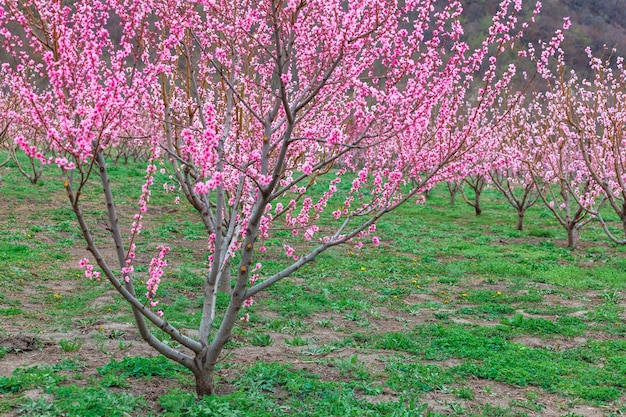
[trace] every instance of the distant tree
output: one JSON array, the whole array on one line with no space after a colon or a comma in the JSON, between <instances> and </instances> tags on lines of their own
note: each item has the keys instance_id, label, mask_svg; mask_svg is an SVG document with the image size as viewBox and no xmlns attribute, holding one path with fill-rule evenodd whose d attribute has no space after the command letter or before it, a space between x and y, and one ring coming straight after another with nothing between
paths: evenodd
<instances>
[{"instance_id":1,"label":"distant tree","mask_svg":"<svg viewBox=\"0 0 626 417\"><path fill-rule=\"evenodd\" d=\"M510 141L516 141L520 146L520 155L529 176L533 181L540 198L565 230L568 238L568 247L576 247L580 238L580 230L593 219L598 207L602 204L601 191L598 185L586 170L584 157L578 144L577 136L567 121L570 113L573 91L575 91L578 80L574 73L567 79L564 71L565 67L562 50L558 55L556 70L544 58L537 61L538 71L549 86L548 91L535 93L526 97L525 105L516 107L510 115L514 125L509 131L511 137ZM544 53L555 49L563 34L558 34L549 44L544 45Z\"/></svg>"},{"instance_id":2,"label":"distant tree","mask_svg":"<svg viewBox=\"0 0 626 417\"><path fill-rule=\"evenodd\" d=\"M568 83L566 110L562 123L567 127L569 136L574 140L580 152L584 165L581 169L586 177L596 185L596 193L612 210L620 220L621 238L610 230L598 206L592 212L598 219L608 237L615 243L626 244L626 139L625 131L626 125L626 71L623 57L603 59L592 55L591 49L587 49L590 67L594 73L593 79L588 81L579 79L572 73L571 78L575 83ZM558 85L561 90L565 86Z\"/></svg>"}]
</instances>

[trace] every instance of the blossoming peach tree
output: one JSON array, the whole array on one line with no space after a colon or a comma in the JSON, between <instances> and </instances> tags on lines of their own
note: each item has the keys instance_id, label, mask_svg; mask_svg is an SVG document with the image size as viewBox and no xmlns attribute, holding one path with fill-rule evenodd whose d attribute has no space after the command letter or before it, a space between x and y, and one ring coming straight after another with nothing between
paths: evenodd
<instances>
[{"instance_id":1,"label":"blossoming peach tree","mask_svg":"<svg viewBox=\"0 0 626 417\"><path fill-rule=\"evenodd\" d=\"M580 78L574 71L566 72L563 51L558 50L552 67L544 60L538 60L538 72L546 82L546 91L535 92L526 96L524 105L516 107L511 113L511 127L506 134L508 143L514 143L521 165L521 172L534 183L540 199L567 233L568 247L573 248L579 243L581 229L596 218L602 220L600 209L607 199L622 221L621 209L623 194L620 177L619 127L620 109L620 76L614 76L608 63L593 57L588 49L591 66L596 73L594 83ZM606 232L615 242L620 243L609 231L605 222L600 221ZM618 71L623 71L622 59L617 59ZM557 33L554 43L563 38L561 33ZM565 27L570 24L566 20Z\"/></svg>"},{"instance_id":2,"label":"blossoming peach tree","mask_svg":"<svg viewBox=\"0 0 626 417\"><path fill-rule=\"evenodd\" d=\"M10 139L42 164L59 167L65 175L65 189L93 261L80 261L89 277L105 277L131 306L141 337L160 353L193 371L198 396L214 393L214 367L224 346L255 295L307 264L329 248L339 245L379 245L375 234L377 220L403 203L422 201L422 193L441 180L449 180L462 168L464 159L484 136L471 134L495 118L485 116L515 73L513 65L498 71L498 57L518 39L527 23L518 22L522 2L504 0L480 49L472 50L461 40L460 2L373 0L241 0L92 0L88 1L0 0L0 43L13 58L1 67L2 90L20 99L8 116L21 121ZM159 309L159 287L170 249L161 244L147 266L149 278L138 272L137 248L158 164L166 164L172 180L165 186L191 205L207 233L207 262L202 288L193 289L204 296L197 338L182 334ZM119 222L114 195L126 192L110 185L106 154L129 141L138 141L149 150L150 159L133 224L128 229ZM112 260L93 236L99 225L83 211L88 181L94 177L101 183L110 236L116 253ZM292 230L282 249L289 265L275 274L263 274L264 241L277 224ZM321 175L329 179L326 191L310 193L310 188ZM228 306L219 310L216 302L220 288L229 292ZM160 340L160 331L183 346L179 350ZM348 192L337 191L341 181L351 181ZM455 120L462 114L465 121L460 128ZM327 213L323 228L319 220Z\"/></svg>"},{"instance_id":3,"label":"blossoming peach tree","mask_svg":"<svg viewBox=\"0 0 626 417\"><path fill-rule=\"evenodd\" d=\"M626 112L626 70L624 66L624 57L614 56L615 50L604 57L594 56L588 47L586 51L589 60L589 64L594 74L591 80L582 79L572 71L569 75L569 79L557 78L551 100L561 104L560 122L567 137L578 151L582 166L579 170L585 174L585 182L590 184L587 194L576 194L580 205L598 220L609 239L616 244L626 244L626 188L624 123ZM607 205L619 220L618 228L613 230L600 211L602 205ZM565 72L560 66L561 73Z\"/></svg>"}]
</instances>

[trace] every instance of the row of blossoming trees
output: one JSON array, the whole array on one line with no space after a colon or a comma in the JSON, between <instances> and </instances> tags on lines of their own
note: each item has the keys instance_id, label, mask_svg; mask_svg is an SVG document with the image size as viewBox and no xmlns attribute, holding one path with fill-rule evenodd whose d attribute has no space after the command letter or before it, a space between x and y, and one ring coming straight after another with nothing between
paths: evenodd
<instances>
[{"instance_id":1,"label":"row of blossoming trees","mask_svg":"<svg viewBox=\"0 0 626 417\"><path fill-rule=\"evenodd\" d=\"M533 181L556 215L583 207L580 217L595 213L603 197L619 208L622 177L608 168L621 163L618 143L611 153L595 143L606 135L598 127L598 115L612 115L590 101L601 100L591 93L580 100L593 114L577 113L580 93L607 88L606 95L614 96L609 70L599 63L597 85L588 85L551 75L550 62L562 38L561 30L542 48L519 51L520 59L533 59L551 88L531 99L512 89L515 67L498 65L502 55L517 44L529 22L518 21L518 15L536 15L539 5L525 12L520 1L504 0L480 49L472 50L462 41L461 6L458 2L372 0L348 1L94 0L90 1L0 0L0 43L11 57L0 69L3 138L22 149L34 163L59 168L65 177L64 187L91 256L80 261L89 277L105 277L131 306L141 337L159 352L193 371L198 395L214 393L213 374L219 355L254 296L336 245L377 245L376 221L403 203L423 202L423 194L439 182L489 175L500 184L521 187ZM165 167L170 174L168 189L175 192L194 209L207 234L206 274L202 288L189 289L203 295L198 337L189 337L173 326L159 308L158 287L169 259L176 259L168 246L143 241L141 233L148 211L156 170ZM149 159L134 219L119 219L114 196L127 192L109 181L107 154L139 143ZM264 241L275 227L290 228L292 237L284 241L283 252L290 262L278 273L263 273ZM98 240L100 223L86 214L83 201L94 179L100 183L110 242ZM147 275L137 272L139 247L152 252ZM308 191L320 176L330 177L327 189L319 195ZM219 289L231 292L229 304L221 311L216 302ZM182 345L179 350L162 341L161 332ZM350 178L349 192L338 193L338 184ZM564 204L546 194L559 187Z\"/></svg>"},{"instance_id":2,"label":"row of blossoming trees","mask_svg":"<svg viewBox=\"0 0 626 417\"><path fill-rule=\"evenodd\" d=\"M604 58L595 57L587 50L590 65L594 72L594 78L590 80L581 79L573 72L568 72L563 62L563 56L560 52L551 66L543 66L540 60L536 70L546 84L540 91L511 93L504 102L511 110L504 118L490 148L484 148L468 175L458 177L450 186L451 196L459 189L468 204L476 208L476 215L480 214L480 195L485 187L492 186L502 193L518 214L517 229L522 230L525 211L537 202L542 202L566 232L568 247L575 247L580 239L580 230L592 220L599 223L610 240L618 244L626 244L626 159L624 125L626 118L625 108L626 76L622 58L608 55ZM603 213L619 218L619 225L615 227L608 224ZM474 197L471 201L464 194L463 187L472 189ZM518 102L514 107L510 105L511 100Z\"/></svg>"}]
</instances>

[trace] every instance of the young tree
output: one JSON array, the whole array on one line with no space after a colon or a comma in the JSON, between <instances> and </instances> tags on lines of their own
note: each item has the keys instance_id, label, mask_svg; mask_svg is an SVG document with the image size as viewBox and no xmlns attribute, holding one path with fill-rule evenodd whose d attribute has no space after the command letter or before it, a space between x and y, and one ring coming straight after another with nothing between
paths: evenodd
<instances>
[{"instance_id":1,"label":"young tree","mask_svg":"<svg viewBox=\"0 0 626 417\"><path fill-rule=\"evenodd\" d=\"M626 74L622 57L603 59L593 56L588 48L587 52L594 75L593 80L580 80L572 73L571 77L576 81L567 94L566 113L563 122L568 128L568 132L576 143L584 163L585 174L596 186L596 193L617 215L620 221L622 237L616 236L609 228L600 211L601 204L592 211L601 224L608 237L615 243L626 244L626 162L624 128L626 117Z\"/></svg>"},{"instance_id":2,"label":"young tree","mask_svg":"<svg viewBox=\"0 0 626 417\"><path fill-rule=\"evenodd\" d=\"M567 232L568 247L573 248L579 243L581 229L592 220L597 207L598 188L594 182L587 174L581 153L566 124L566 109L564 105L569 89L564 87L561 91L535 94L525 108L518 108L515 119L519 124L516 137L525 148L521 153L523 163L533 182L541 200Z\"/></svg>"},{"instance_id":3,"label":"young tree","mask_svg":"<svg viewBox=\"0 0 626 417\"><path fill-rule=\"evenodd\" d=\"M532 180L528 178L527 172L520 170L519 164L516 166L509 167L502 169L495 169L489 172L489 176L493 185L506 198L509 203L517 212L517 221L516 228L519 232L523 230L524 220L526 210L534 205L539 200L539 193L537 192L536 185Z\"/></svg>"},{"instance_id":4,"label":"young tree","mask_svg":"<svg viewBox=\"0 0 626 417\"><path fill-rule=\"evenodd\" d=\"M0 164L0 168L6 166L10 163L32 184L36 184L43 174L43 164L45 164L42 153L36 151L41 142L27 147L23 146L24 152L24 158L18 158L19 146L10 139L15 136L12 132L28 130L22 123L21 117L16 117L15 109L19 107L19 98L7 91L0 91L0 148L5 154L3 160Z\"/></svg>"},{"instance_id":5,"label":"young tree","mask_svg":"<svg viewBox=\"0 0 626 417\"><path fill-rule=\"evenodd\" d=\"M562 32L558 30L549 43L542 44L541 53L536 57L537 52L532 46L528 53L530 58L537 63L537 72L542 78L545 85L545 91L535 92L525 97L526 102L522 105L516 106L510 114L507 132L509 138L504 143L514 143L525 169L534 183L540 198L567 232L568 240L568 247L573 248L578 244L580 237L580 230L593 219L603 200L601 190L597 183L588 175L576 135L568 124L571 98L578 80L573 72L569 78L565 78L564 69L563 51L558 48L563 38ZM564 30L570 27L569 19L565 17ZM556 55L556 63L551 63L549 57Z\"/></svg>"},{"instance_id":6,"label":"young tree","mask_svg":"<svg viewBox=\"0 0 626 417\"><path fill-rule=\"evenodd\" d=\"M81 260L88 276L104 275L131 306L142 338L159 352L193 371L198 396L214 393L213 373L220 354L242 314L257 293L286 277L329 248L342 244L379 243L373 234L377 219L407 201L421 201L421 194L441 180L451 180L462 170L465 156L481 139L472 133L491 118L484 117L516 71L511 65L498 77L497 58L521 36L520 2L504 1L481 48L471 52L461 39L461 4L454 1L439 5L432 1L247 1L102 0L88 1L0 0L0 41L15 61L2 67L3 85L23 99L17 115L29 122L30 134L16 132L15 141L26 150L32 140L43 140L58 156L48 160L66 172L65 188L88 247L100 270ZM198 338L185 336L158 310L158 289L169 248L161 245L149 264L145 296L138 293L136 245L148 207L157 162L168 164L172 180L196 211L207 232L208 264L203 287L196 289L203 297ZM138 211L129 232L120 225L114 201L115 192L108 179L106 152L131 138L144 138L151 150ZM94 238L94 223L82 210L82 197L91 174L99 175L117 260L107 258ZM289 265L273 275L262 274L263 242L277 223L292 230L292 239L283 246ZM311 195L309 188L322 174L333 178L323 195ZM230 291L230 300L223 312L217 309L216 296L220 288ZM177 350L157 339L157 332L164 332L186 349ZM337 193L338 182L352 181L348 194ZM319 227L322 215L331 219L332 229ZM469 95L470 84L483 85L472 100ZM461 114L468 120L461 129L454 126Z\"/></svg>"},{"instance_id":7,"label":"young tree","mask_svg":"<svg viewBox=\"0 0 626 417\"><path fill-rule=\"evenodd\" d=\"M529 138L524 133L525 126L518 121L516 122L514 117L507 117L505 122L500 125L503 133L493 153L492 168L489 172L489 177L493 185L507 200L517 213L517 230L522 231L526 210L534 205L540 199L536 184L530 172L525 166L523 152L529 145L524 141Z\"/></svg>"},{"instance_id":8,"label":"young tree","mask_svg":"<svg viewBox=\"0 0 626 417\"><path fill-rule=\"evenodd\" d=\"M461 191L463 199L467 204L474 208L475 214L477 217L482 213L481 198L482 193L485 188L487 184L487 176L480 174L473 175L469 175L463 179L463 184L461 187ZM474 194L472 199L468 198L468 197L465 191L465 185L468 185Z\"/></svg>"}]
</instances>

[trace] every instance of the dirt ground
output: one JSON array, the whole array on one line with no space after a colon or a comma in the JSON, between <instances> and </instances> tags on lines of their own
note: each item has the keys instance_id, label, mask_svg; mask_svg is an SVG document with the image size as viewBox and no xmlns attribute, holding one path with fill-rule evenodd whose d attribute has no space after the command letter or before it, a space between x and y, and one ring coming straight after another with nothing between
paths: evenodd
<instances>
[{"instance_id":1,"label":"dirt ground","mask_svg":"<svg viewBox=\"0 0 626 417\"><path fill-rule=\"evenodd\" d=\"M82 384L86 384L90 376L98 375L96 369L105 365L113 359L120 360L127 356L155 356L155 351L141 340L132 324L100 320L89 325L78 326L70 331L61 333L29 333L25 323L3 323L2 328L7 337L0 338L0 345L10 348L10 352L0 362L0 376L9 376L16 368L45 364L55 364L65 359L79 356L87 365ZM296 369L305 369L318 375L325 380L345 381L346 377L342 376L337 369L318 359L324 358L329 359L346 358L356 353L372 373L382 373L384 366L383 358L389 356L389 351L347 348L331 352L325 355L308 358L302 355L302 347L291 347L283 341L290 335L269 332L274 344L267 347L248 346L228 349L223 352L222 359L238 366L221 369L218 373L217 394L231 392L234 388L231 383L239 372L258 361L275 362L292 364ZM472 378L464 382L466 387L470 387L476 396L471 400L461 400L451 392L454 387L447 391L437 390L422 394L421 401L429 404L432 409L443 413L450 412L450 405L461 403L468 412L477 410L484 404L506 408L510 406L512 400L525 401L529 396L529 392L534 391L543 407L541 411L523 410L530 416L556 417L571 413L587 417L602 417L612 409L577 404L557 395L547 393L535 387L516 387L493 381ZM330 313L319 313L305 320L312 331L302 335L320 345L351 335L353 331L362 330L354 322ZM380 333L406 330L416 325L436 322L431 310L423 309L416 315L378 308L377 318L371 318L369 332ZM116 388L111 389L144 396L154 411L159 409L157 399L174 387L192 391L192 385L183 386L176 380L154 377L149 380L131 380L129 388L122 389ZM566 349L584 344L589 336L596 338L598 334L568 339L560 338L547 340L534 337L522 337L514 340L532 347L550 347L556 349ZM380 396L362 396L372 402L390 401L398 398L392 391L386 388ZM82 345L77 352L65 352L58 343L62 339L79 341ZM434 363L444 367L458 366L461 361L456 358ZM31 390L23 394L34 399L47 395L40 390ZM336 330L313 325L321 320L331 320ZM408 298L406 302L411 303L423 301L431 296L424 294ZM128 348L121 350L115 335L121 335ZM482 325L494 325L499 322L480 321L475 323ZM92 302L97 306L107 300L97 299ZM595 294L590 292L587 296L592 304ZM571 303L582 308L581 302L572 299ZM454 321L473 322L464 318ZM277 314L267 311L268 317ZM18 416L10 412L7 417ZM113 296L108 294L101 298ZM78 384L82 381L71 381Z\"/></svg>"}]
</instances>

